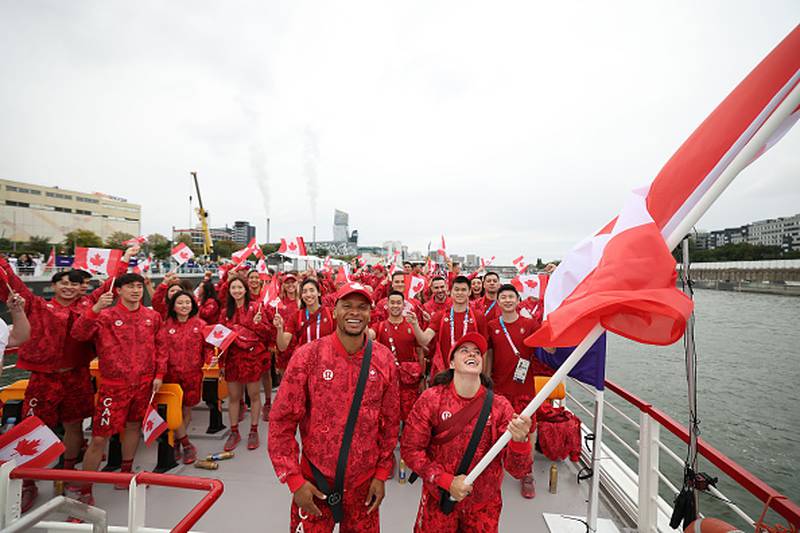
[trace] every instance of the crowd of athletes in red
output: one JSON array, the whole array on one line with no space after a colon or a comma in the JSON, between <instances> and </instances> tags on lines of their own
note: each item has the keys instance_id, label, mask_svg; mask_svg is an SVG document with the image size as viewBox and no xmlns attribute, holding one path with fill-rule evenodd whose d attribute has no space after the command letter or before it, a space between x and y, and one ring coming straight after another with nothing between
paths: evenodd
<instances>
[{"instance_id":1,"label":"crowd of athletes in red","mask_svg":"<svg viewBox=\"0 0 800 533\"><path fill-rule=\"evenodd\" d=\"M24 416L37 415L48 427L63 426L63 468L99 469L111 435L122 435L122 471L131 471L146 410L163 383L178 383L183 390L183 424L175 433L175 457L190 465L198 455L186 432L193 406L200 402L204 364L218 365L228 385L230 434L224 448L231 451L241 443L239 424L246 416L245 391L249 400L250 422L246 448L259 448L258 424L269 420L268 451L278 477L292 491L291 531L331 531L336 520L344 531L379 531L378 507L384 496L384 482L394 475L398 441L403 461L422 479L423 489L415 530L496 531L500 513L503 468L521 481L522 496L534 498L531 441L536 419L517 415L534 395L533 376L553 374L522 341L541 325L542 301L522 300L513 285L501 285L498 274L481 270L464 277L453 263L436 273L408 262L390 274L382 265L354 267L352 273L313 270L265 274L239 267L223 268L219 282L213 283L209 272L197 287L171 273L154 289L149 279L127 271L129 259L138 253L136 245L125 251L117 274L89 292L90 274L76 269L52 276L53 296L49 301L32 293L2 258L0 265L10 283L0 285L0 297L22 299L31 337L19 349L17 367L31 372L22 408ZM467 484L461 463L470 445L473 465L507 428L513 441L472 486ZM205 340L206 325L221 324L236 332L235 341L219 354ZM263 290L276 275L281 294L278 306L264 305ZM23 509L31 508L37 494L36 484L26 480L23 487ZM93 504L92 484L71 487L82 502ZM409 299L406 283L423 278L425 287ZM272 369L281 379L275 402L271 407ZM93 418L88 444L83 437L83 420ZM97 357L99 377L93 384L89 363ZM141 305L145 290L151 295L152 309ZM452 511L444 510L444 499L459 502ZM477 421L488 414L483 431L476 431ZM348 413L358 392L360 408Z\"/></svg>"}]
</instances>

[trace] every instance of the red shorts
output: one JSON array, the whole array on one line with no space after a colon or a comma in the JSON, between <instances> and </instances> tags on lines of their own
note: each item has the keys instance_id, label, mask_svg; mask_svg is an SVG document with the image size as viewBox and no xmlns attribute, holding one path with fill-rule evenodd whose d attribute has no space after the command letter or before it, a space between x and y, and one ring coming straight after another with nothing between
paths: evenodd
<instances>
[{"instance_id":1,"label":"red shorts","mask_svg":"<svg viewBox=\"0 0 800 533\"><path fill-rule=\"evenodd\" d=\"M343 518L338 531L345 533L380 532L379 509L367 514L369 507L364 504L366 500L371 479L353 489L344 491L342 500L343 510ZM314 502L323 514L321 516L307 515L293 501L291 506L290 527L291 532L301 531L305 533L331 533L335 526L330 506L326 502L315 498Z\"/></svg>"},{"instance_id":2,"label":"red shorts","mask_svg":"<svg viewBox=\"0 0 800 533\"><path fill-rule=\"evenodd\" d=\"M164 379L164 383L173 383L177 384L181 387L183 394L183 398L182 403L183 407L192 407L196 405L201 401L202 391L203 375L201 371L193 374L167 374Z\"/></svg>"},{"instance_id":3,"label":"red shorts","mask_svg":"<svg viewBox=\"0 0 800 533\"><path fill-rule=\"evenodd\" d=\"M225 380L229 382L246 383L250 383L259 382L262 376L270 367L269 351L252 351L237 349L228 353L225 357L224 370L225 376Z\"/></svg>"},{"instance_id":4,"label":"red shorts","mask_svg":"<svg viewBox=\"0 0 800 533\"><path fill-rule=\"evenodd\" d=\"M496 499L480 505L467 506L462 502L456 504L453 511L448 515L444 514L440 509L438 498L433 498L427 490L423 489L417 517L414 527L414 532L424 532L435 531L439 533L489 533L498 531L499 519L502 507L502 501L499 489Z\"/></svg>"},{"instance_id":5,"label":"red shorts","mask_svg":"<svg viewBox=\"0 0 800 533\"><path fill-rule=\"evenodd\" d=\"M58 373L52 373L32 372L25 392L23 411L23 417L36 416L46 425L52 427L60 423L70 423L82 420L93 415L93 397L94 393L88 366Z\"/></svg>"},{"instance_id":6,"label":"red shorts","mask_svg":"<svg viewBox=\"0 0 800 533\"><path fill-rule=\"evenodd\" d=\"M92 431L93 436L108 437L123 430L127 422L142 422L152 395L152 379L134 385L124 384L110 384L102 381L97 396L97 402L93 419Z\"/></svg>"}]
</instances>

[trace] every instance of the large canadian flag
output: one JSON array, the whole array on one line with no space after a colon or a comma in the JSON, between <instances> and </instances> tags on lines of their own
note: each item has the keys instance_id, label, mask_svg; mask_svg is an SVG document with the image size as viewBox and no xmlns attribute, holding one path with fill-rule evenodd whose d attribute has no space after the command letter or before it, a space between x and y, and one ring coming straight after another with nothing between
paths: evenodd
<instances>
[{"instance_id":1,"label":"large canadian flag","mask_svg":"<svg viewBox=\"0 0 800 533\"><path fill-rule=\"evenodd\" d=\"M544 321L541 328L525 341L529 346L576 346L598 323L608 330L638 342L659 345L671 344L681 338L692 309L692 301L676 288L676 263L669 250L688 232L686 222L695 223L711 202L739 172L778 141L800 117L800 31L799 25L765 58L701 124L670 159L650 184L632 192L616 218L575 246L551 275L544 299Z\"/></svg>"},{"instance_id":2,"label":"large canadian flag","mask_svg":"<svg viewBox=\"0 0 800 533\"><path fill-rule=\"evenodd\" d=\"M168 429L167 424L157 411L157 410L151 403L148 407L142 423L142 431L145 443L148 447L153 442Z\"/></svg>"},{"instance_id":3,"label":"large canadian flag","mask_svg":"<svg viewBox=\"0 0 800 533\"><path fill-rule=\"evenodd\" d=\"M516 288L520 295L520 299L523 300L530 298L541 300L544 295L544 290L550 277L546 274L520 274L511 280L511 284Z\"/></svg>"},{"instance_id":4,"label":"large canadian flag","mask_svg":"<svg viewBox=\"0 0 800 533\"><path fill-rule=\"evenodd\" d=\"M180 265L185 263L194 256L194 254L190 247L184 243L181 242L171 249L171 257Z\"/></svg>"},{"instance_id":5,"label":"large canadian flag","mask_svg":"<svg viewBox=\"0 0 800 533\"><path fill-rule=\"evenodd\" d=\"M65 449L64 445L58 437L41 420L34 416L30 416L0 436L0 465L10 460L14 460L18 466L24 465L29 467L40 468L46 467L58 459Z\"/></svg>"},{"instance_id":6,"label":"large canadian flag","mask_svg":"<svg viewBox=\"0 0 800 533\"><path fill-rule=\"evenodd\" d=\"M411 299L416 297L416 296L424 291L426 285L425 278L421 276L409 275L404 275L405 287L405 299Z\"/></svg>"},{"instance_id":7,"label":"large canadian flag","mask_svg":"<svg viewBox=\"0 0 800 533\"><path fill-rule=\"evenodd\" d=\"M284 238L281 239L281 244L278 250L278 253L286 254L303 256L307 255L307 252L303 237L299 236L292 240L288 240Z\"/></svg>"},{"instance_id":8,"label":"large canadian flag","mask_svg":"<svg viewBox=\"0 0 800 533\"><path fill-rule=\"evenodd\" d=\"M110 276L116 275L119 263L123 253L122 250L98 248L90 248L76 247L74 257L73 268L87 270L94 273L104 273Z\"/></svg>"},{"instance_id":9,"label":"large canadian flag","mask_svg":"<svg viewBox=\"0 0 800 533\"><path fill-rule=\"evenodd\" d=\"M203 332L206 342L219 349L220 352L224 352L237 336L236 332L221 324L217 324L212 326L210 325L204 328Z\"/></svg>"}]
</instances>

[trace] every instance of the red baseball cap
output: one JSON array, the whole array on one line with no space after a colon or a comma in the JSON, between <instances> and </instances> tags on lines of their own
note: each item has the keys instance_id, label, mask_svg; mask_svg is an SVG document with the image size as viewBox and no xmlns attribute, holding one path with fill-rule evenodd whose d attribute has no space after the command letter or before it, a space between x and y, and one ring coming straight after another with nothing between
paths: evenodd
<instances>
[{"instance_id":1,"label":"red baseball cap","mask_svg":"<svg viewBox=\"0 0 800 533\"><path fill-rule=\"evenodd\" d=\"M456 350L465 343L472 343L476 345L483 355L485 354L488 348L487 342L484 336L477 332L469 332L457 340L450 353L451 360Z\"/></svg>"},{"instance_id":2,"label":"red baseball cap","mask_svg":"<svg viewBox=\"0 0 800 533\"><path fill-rule=\"evenodd\" d=\"M289 279L293 279L296 281L297 281L297 277L295 274L291 273L288 273L283 276L282 280L285 281Z\"/></svg>"},{"instance_id":3,"label":"red baseball cap","mask_svg":"<svg viewBox=\"0 0 800 533\"><path fill-rule=\"evenodd\" d=\"M367 288L363 284L355 282L345 283L337 292L336 295L336 301L337 301L351 294L358 294L362 295L372 304L373 302L371 294Z\"/></svg>"}]
</instances>

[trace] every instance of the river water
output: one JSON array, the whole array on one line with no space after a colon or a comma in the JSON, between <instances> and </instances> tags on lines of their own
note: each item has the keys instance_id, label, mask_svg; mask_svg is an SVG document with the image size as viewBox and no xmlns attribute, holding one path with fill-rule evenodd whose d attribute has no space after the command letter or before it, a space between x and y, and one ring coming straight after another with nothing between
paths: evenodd
<instances>
[{"instance_id":1,"label":"river water","mask_svg":"<svg viewBox=\"0 0 800 533\"><path fill-rule=\"evenodd\" d=\"M795 502L800 501L800 480L798 476L800 458L800 298L707 290L695 292L696 312L695 340L698 354L698 411L702 438ZM684 355L681 341L669 347L646 346L610 335L608 347L607 377L684 424L688 416ZM738 490L729 478L720 475L720 489L757 518L761 507L752 497ZM611 410L606 410L609 423L635 438L635 429L625 429ZM684 457L686 448L675 439L671 441L679 456ZM609 391L605 398L616 406L623 402ZM714 468L701 459L700 471L714 472ZM670 477L679 487L680 469L669 467L677 477ZM671 464L672 460L661 454L661 465ZM662 494L669 502L671 491L662 490ZM616 448L609 437L606 442ZM662 428L662 441L667 432Z\"/></svg>"}]
</instances>

